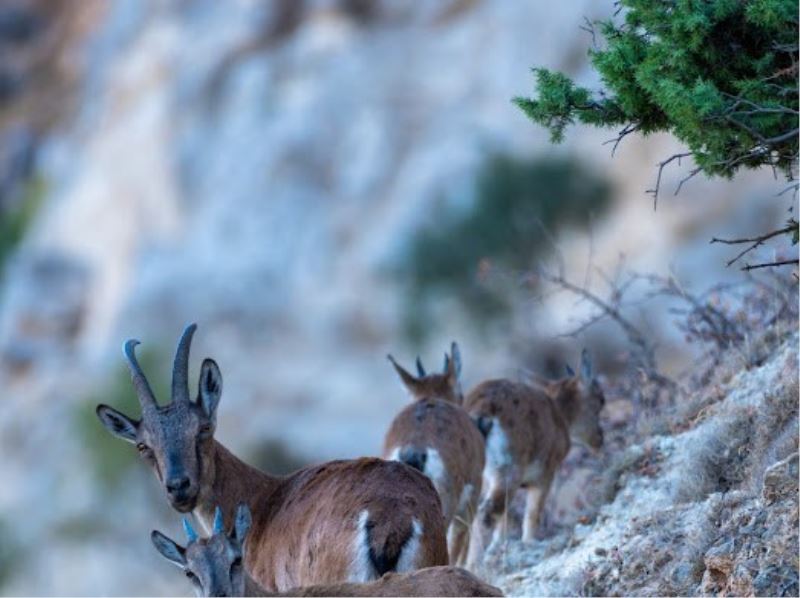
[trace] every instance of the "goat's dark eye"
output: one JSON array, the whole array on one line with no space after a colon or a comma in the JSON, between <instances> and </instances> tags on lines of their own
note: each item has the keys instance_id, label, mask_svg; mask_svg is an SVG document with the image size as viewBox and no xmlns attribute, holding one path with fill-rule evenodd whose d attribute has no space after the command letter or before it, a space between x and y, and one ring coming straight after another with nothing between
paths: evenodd
<instances>
[{"instance_id":1,"label":"goat's dark eye","mask_svg":"<svg viewBox=\"0 0 800 598\"><path fill-rule=\"evenodd\" d=\"M150 449L146 444L142 443L138 443L137 445L137 449L141 455L146 455L150 453Z\"/></svg>"},{"instance_id":2,"label":"goat's dark eye","mask_svg":"<svg viewBox=\"0 0 800 598\"><path fill-rule=\"evenodd\" d=\"M187 578L194 581L195 579L196 581L196 577L191 571L185 570L185 574Z\"/></svg>"},{"instance_id":3,"label":"goat's dark eye","mask_svg":"<svg viewBox=\"0 0 800 598\"><path fill-rule=\"evenodd\" d=\"M200 436L207 437L211 436L213 429L212 431L212 426L209 424L205 424L200 427L199 432Z\"/></svg>"}]
</instances>

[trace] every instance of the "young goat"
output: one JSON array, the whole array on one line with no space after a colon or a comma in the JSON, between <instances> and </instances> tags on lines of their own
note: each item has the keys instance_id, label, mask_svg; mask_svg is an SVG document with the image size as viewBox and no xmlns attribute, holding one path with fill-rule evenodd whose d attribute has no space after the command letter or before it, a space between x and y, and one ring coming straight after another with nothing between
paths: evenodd
<instances>
[{"instance_id":1,"label":"young goat","mask_svg":"<svg viewBox=\"0 0 800 598\"><path fill-rule=\"evenodd\" d=\"M282 593L272 593L260 586L246 571L242 565L246 550L244 544L252 523L249 508L243 503L237 507L234 526L229 534L225 534L221 511L217 510L212 536L206 539L199 539L188 521L184 518L184 527L189 541L185 549L159 531L152 531L151 538L157 550L167 559L181 568L192 582L198 596L443 596L502 596L500 590L483 582L466 570L447 566L426 568L402 574L388 573L376 581L365 583L348 583L294 588Z\"/></svg>"},{"instance_id":2,"label":"young goat","mask_svg":"<svg viewBox=\"0 0 800 598\"><path fill-rule=\"evenodd\" d=\"M165 490L172 507L183 513L192 511L208 531L217 504L230 516L239 502L247 501L254 515L254 531L245 565L254 578L270 590L282 590L306 584L374 580L388 571L407 571L423 567L447 564L447 549L440 500L430 481L419 472L403 464L375 459L341 460L307 467L285 477L273 477L245 464L214 439L216 413L222 389L221 375L217 363L207 358L202 364L197 401L190 400L187 380L190 343L196 327L193 323L182 335L174 361L171 403L159 406L133 352L137 341L126 341L124 348L142 410L142 420L134 420L107 406L99 405L96 413L111 433L136 445L142 458L151 466Z\"/></svg>"},{"instance_id":3,"label":"young goat","mask_svg":"<svg viewBox=\"0 0 800 598\"><path fill-rule=\"evenodd\" d=\"M471 391L466 400L466 409L486 438L486 466L484 472L484 491L478 511L475 540L470 546L469 564L474 565L479 552L487 546L491 536L499 533L498 523L517 489L522 486L528 489L522 536L525 542L533 539L555 473L570 449L570 437L596 450L602 446L603 434L599 422L599 414L604 405L603 391L593 376L588 354L584 349L579 376L567 367L568 378L543 384L538 388L501 379L485 381Z\"/></svg>"},{"instance_id":4,"label":"young goat","mask_svg":"<svg viewBox=\"0 0 800 598\"><path fill-rule=\"evenodd\" d=\"M462 564L466 557L469 528L480 496L484 458L484 443L482 435L462 406L463 400L459 380L461 362L458 346L453 342L450 356L446 355L443 374L426 374L418 357L417 362L418 377L414 377L389 356L390 360L414 401L395 417L385 437L383 454L385 458L402 461L420 470L431 479L441 498L445 524L448 528L448 542L451 564Z\"/></svg>"}]
</instances>

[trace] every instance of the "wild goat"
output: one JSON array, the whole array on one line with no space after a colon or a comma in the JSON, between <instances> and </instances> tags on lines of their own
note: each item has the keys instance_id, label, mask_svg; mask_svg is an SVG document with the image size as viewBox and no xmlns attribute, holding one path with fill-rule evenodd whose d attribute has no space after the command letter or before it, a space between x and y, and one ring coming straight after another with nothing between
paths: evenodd
<instances>
[{"instance_id":1,"label":"wild goat","mask_svg":"<svg viewBox=\"0 0 800 598\"><path fill-rule=\"evenodd\" d=\"M401 574L388 573L376 581L365 583L348 583L294 588L282 593L269 592L255 581L247 572L242 565L246 550L245 543L251 524L251 514L246 504L242 503L237 508L233 528L230 533L225 534L221 510L217 510L212 535L206 539L198 538L188 521L184 518L184 527L189 541L185 548L158 531L152 531L151 538L157 550L167 559L182 569L193 584L198 596L442 596L502 596L500 590L483 582L466 570L447 566L427 568Z\"/></svg>"},{"instance_id":2,"label":"wild goat","mask_svg":"<svg viewBox=\"0 0 800 598\"><path fill-rule=\"evenodd\" d=\"M477 542L471 543L469 562L475 564L478 551L486 547L491 535L498 532L497 524L517 489L522 486L528 489L522 536L524 541L533 540L555 472L569 451L571 437L595 450L602 446L603 434L599 422L599 414L604 405L604 394L593 374L588 352L584 350L579 375L567 368L568 377L534 387L501 379L485 381L471 391L466 400L466 409L486 438L486 466L484 472L484 490L478 510L476 529Z\"/></svg>"},{"instance_id":3,"label":"wild goat","mask_svg":"<svg viewBox=\"0 0 800 598\"><path fill-rule=\"evenodd\" d=\"M185 329L174 360L171 403L159 406L133 351L138 341L126 341L124 350L142 410L142 420L132 419L105 405L97 406L98 417L111 433L137 446L140 455L151 466L165 490L172 507L183 513L192 511L208 531L217 505L231 515L239 502L246 501L254 513L254 531L245 565L254 578L270 590L282 590L302 585L375 579L389 571L407 571L422 567L447 564L447 549L440 500L429 479L407 465L373 458L335 461L307 467L285 477L274 477L245 464L214 439L217 407L221 396L222 382L219 366L210 358L202 362L197 401L190 400L188 385L189 348L196 324Z\"/></svg>"},{"instance_id":4,"label":"wild goat","mask_svg":"<svg viewBox=\"0 0 800 598\"><path fill-rule=\"evenodd\" d=\"M461 361L458 345L453 342L450 355L446 355L443 373L426 374L421 362L417 357L417 377L413 376L389 356L390 360L414 401L394 418L385 437L383 454L385 458L402 461L420 470L431 479L441 498L445 524L448 528L448 544L451 564L461 564L466 558L468 534L480 494L484 461L484 441L481 433L462 406L463 400L459 381Z\"/></svg>"}]
</instances>

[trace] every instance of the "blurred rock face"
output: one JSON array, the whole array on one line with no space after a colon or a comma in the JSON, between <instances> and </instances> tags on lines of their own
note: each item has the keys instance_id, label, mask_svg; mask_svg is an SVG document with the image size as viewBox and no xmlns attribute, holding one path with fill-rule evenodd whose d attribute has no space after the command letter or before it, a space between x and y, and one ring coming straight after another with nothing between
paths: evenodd
<instances>
[{"instance_id":1,"label":"blurred rock face","mask_svg":"<svg viewBox=\"0 0 800 598\"><path fill-rule=\"evenodd\" d=\"M397 313L404 297L387 269L442 196L469 206L471 175L490 148L519 153L551 150L544 136L508 103L512 96L529 92L528 67L541 63L587 78L583 56L590 40L578 28L583 16L605 16L591 1L553 4L509 1L423 2L294 1L250 2L119 0L84 4L67 19L57 38L77 76L62 103L47 84L36 95L59 107L44 124L17 113L36 149L23 137L0 187L26 165L32 151L48 189L45 201L6 271L0 309L0 377L13 400L0 418L10 482L0 490L0 532L19 545L19 556L46 542L37 562L22 558L0 581L0 590L26 594L161 593L187 590L151 550L144 529L178 527L141 464L124 473L122 490L104 492L92 474L94 448L73 424L94 400L108 400L122 339L134 336L166 364L185 322L200 323L192 364L207 355L219 360L225 382L217 437L239 453L290 462L377 453L386 425L405 399L383 357L389 348L402 355ZM691 216L665 210L663 218L654 217L640 194L662 149L641 151L635 140L612 164L598 134L582 135L573 149L595 161L604 160L619 187L620 211L599 229L595 259L608 265L620 251L638 251L644 263L662 263L684 243L676 229ZM465 349L466 384L517 368L491 340L470 332L457 318L439 320L428 350L434 355L456 337ZM0 12L0 43L16 44L40 34L41 4L20 2ZM15 88L17 66L0 69L0 101L23 92ZM748 195L749 182L717 201L716 206ZM585 250L575 243L565 246L569 258ZM276 439L290 450L265 450Z\"/></svg>"}]
</instances>

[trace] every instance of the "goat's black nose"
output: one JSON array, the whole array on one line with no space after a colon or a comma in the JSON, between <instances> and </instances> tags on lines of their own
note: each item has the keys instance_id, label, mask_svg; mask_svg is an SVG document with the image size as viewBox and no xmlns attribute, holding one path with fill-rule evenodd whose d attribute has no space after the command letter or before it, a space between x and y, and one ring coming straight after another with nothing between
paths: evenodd
<instances>
[{"instance_id":1,"label":"goat's black nose","mask_svg":"<svg viewBox=\"0 0 800 598\"><path fill-rule=\"evenodd\" d=\"M190 480L185 476L181 477L176 477L169 479L166 483L166 488L169 493L177 493L187 489L190 484Z\"/></svg>"}]
</instances>

